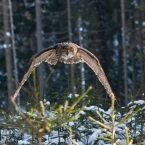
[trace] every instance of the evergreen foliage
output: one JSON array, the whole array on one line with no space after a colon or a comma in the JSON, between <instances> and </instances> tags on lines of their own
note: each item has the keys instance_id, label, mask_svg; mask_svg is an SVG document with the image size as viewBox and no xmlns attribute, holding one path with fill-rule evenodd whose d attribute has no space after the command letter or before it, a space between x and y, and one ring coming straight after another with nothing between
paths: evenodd
<instances>
[{"instance_id":1,"label":"evergreen foliage","mask_svg":"<svg viewBox=\"0 0 145 145\"><path fill-rule=\"evenodd\" d=\"M79 44L78 31L78 17L81 16L82 18L82 38L83 46L88 49L98 57L101 63L114 92L119 99L120 99L121 105L124 105L123 93L123 69L121 39L121 22L120 3L112 0L111 1L103 0L93 1L95 0L72 0L70 5L71 5L72 38L75 43ZM16 0L12 0L13 12L14 27L16 47L18 71L19 73L19 80L22 78L28 62L33 55L36 54L36 27L35 6L35 2L26 0L20 2ZM129 91L133 93L139 90L141 86L137 84L144 85L140 78L143 77L141 67L139 59L141 58L136 56L144 56L139 46L144 46L139 39L144 39L144 35L140 38L139 29L140 33L144 28L144 18L139 19L139 16L144 14L144 3L128 0L130 1L125 1L126 19L126 39L127 55L128 77L128 83ZM55 1L51 0L41 0L41 9L42 31L42 41L44 48L46 48L56 43L61 42L68 41L67 16L67 5L66 1L60 0ZM69 65L64 65L60 63L58 65L53 67L51 66L45 65L44 77L45 79L48 73L53 69L55 69L55 75L52 76L51 84L48 84L47 89L51 92L65 92L68 87L69 81L64 81L63 77L64 78L70 78L70 70ZM6 103L5 96L7 96L6 79L6 73L4 53L4 43L2 30L3 28L3 19L1 19L0 24L1 27L0 32L0 46L1 50L0 55L0 61L1 65L0 72L0 98L3 100L1 101ZM101 85L95 77L94 73L85 65L85 73L87 85L91 85L100 97L104 99L105 93L98 92L103 89ZM75 67L75 76L79 79L80 67L81 66L77 65ZM6 108L5 103L1 104L1 108ZM3 18L2 13L0 13L0 17ZM143 94L145 89L141 89ZM21 95L25 96L23 91ZM2 9L2 4L0 6ZM140 23L142 25L140 28ZM61 85L63 81L63 86ZM138 36L138 40L136 36Z\"/></svg>"},{"instance_id":2,"label":"evergreen foliage","mask_svg":"<svg viewBox=\"0 0 145 145\"><path fill-rule=\"evenodd\" d=\"M83 145L100 144L113 144L120 145L127 144L125 145L136 144L140 144L145 142L144 138L145 134L144 129L144 107L145 101L140 100L132 102L128 104L127 108L120 108L120 111L114 109L114 102L112 98L112 103L111 108L106 111L96 106L92 106L86 105L84 107L80 107L79 103L80 104L83 98L89 90L76 99L76 100L71 106L67 100L63 105L50 104L50 102L45 100L39 102L39 111L33 106L28 103L26 104L25 109L17 108L21 115L15 115L11 114L1 111L0 117L1 133L2 137L7 135L7 145L12 143L17 144L41 144L41 140L43 145L50 144L64 144L68 145L75 144ZM27 107L26 106L31 106L31 108Z\"/></svg>"}]
</instances>

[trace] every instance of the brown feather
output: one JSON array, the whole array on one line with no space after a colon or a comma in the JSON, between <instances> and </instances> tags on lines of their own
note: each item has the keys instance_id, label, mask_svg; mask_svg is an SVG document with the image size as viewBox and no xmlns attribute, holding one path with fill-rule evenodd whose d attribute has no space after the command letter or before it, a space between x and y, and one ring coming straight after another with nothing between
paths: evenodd
<instances>
[{"instance_id":1,"label":"brown feather","mask_svg":"<svg viewBox=\"0 0 145 145\"><path fill-rule=\"evenodd\" d=\"M71 58L66 60L64 59L59 59L59 61L63 62L65 64L76 64L82 61L81 60L81 59L76 56L75 56Z\"/></svg>"},{"instance_id":2,"label":"brown feather","mask_svg":"<svg viewBox=\"0 0 145 145\"><path fill-rule=\"evenodd\" d=\"M110 97L111 97L113 93L110 86L106 76L103 70L99 61L96 56L95 56L90 52L87 50L83 48L78 48L78 54L77 52L78 57L79 57L84 60L87 65L94 71L102 85L103 85Z\"/></svg>"},{"instance_id":3,"label":"brown feather","mask_svg":"<svg viewBox=\"0 0 145 145\"><path fill-rule=\"evenodd\" d=\"M14 95L13 99L15 99L19 92L21 88L32 72L34 68L38 66L38 65L44 61L48 62L47 63L55 65L57 63L56 54L56 50L51 48L49 50L49 48L45 50L44 49L43 53L41 52L37 54L32 58L31 59L28 65L28 67L25 73L24 74L23 78L20 84L19 85L19 86Z\"/></svg>"},{"instance_id":4,"label":"brown feather","mask_svg":"<svg viewBox=\"0 0 145 145\"><path fill-rule=\"evenodd\" d=\"M50 53L51 51L50 55L48 55L45 61L46 62L51 65L56 65L56 64L58 60L56 54L56 50L51 50Z\"/></svg>"}]
</instances>

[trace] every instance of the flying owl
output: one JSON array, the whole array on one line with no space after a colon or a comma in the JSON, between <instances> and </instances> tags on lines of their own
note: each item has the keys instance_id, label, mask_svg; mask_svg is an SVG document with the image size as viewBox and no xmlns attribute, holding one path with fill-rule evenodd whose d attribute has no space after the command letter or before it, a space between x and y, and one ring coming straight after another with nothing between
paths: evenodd
<instances>
[{"instance_id":1,"label":"flying owl","mask_svg":"<svg viewBox=\"0 0 145 145\"><path fill-rule=\"evenodd\" d=\"M101 66L99 61L96 56L95 56L90 52L86 49L81 47L76 44L68 42L64 42L62 43L57 43L57 44L46 49L37 54L33 57L32 57L30 61L27 69L14 95L13 98L15 100L21 88L32 72L35 67L36 67L42 63L43 61L46 62L51 65L56 65L57 63L57 61L63 62L65 64L76 64L81 62L82 60L94 71L102 85L103 85L110 97L111 97L113 93L110 86L105 74Z\"/></svg>"}]
</instances>

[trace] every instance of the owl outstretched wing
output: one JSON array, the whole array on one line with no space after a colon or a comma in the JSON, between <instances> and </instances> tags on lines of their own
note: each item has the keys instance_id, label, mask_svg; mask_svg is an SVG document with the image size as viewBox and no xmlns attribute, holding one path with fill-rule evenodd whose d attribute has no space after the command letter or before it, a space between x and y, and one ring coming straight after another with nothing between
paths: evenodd
<instances>
[{"instance_id":1,"label":"owl outstretched wing","mask_svg":"<svg viewBox=\"0 0 145 145\"><path fill-rule=\"evenodd\" d=\"M108 81L106 76L103 70L99 61L95 55L94 55L86 49L82 48L78 48L77 56L83 60L84 60L87 65L94 71L102 85L103 85L110 97L111 97L113 93Z\"/></svg>"},{"instance_id":2,"label":"owl outstretched wing","mask_svg":"<svg viewBox=\"0 0 145 145\"><path fill-rule=\"evenodd\" d=\"M15 100L22 86L28 78L32 72L34 68L44 61L48 63L49 64L54 65L56 64L58 60L66 64L76 64L80 62L82 61L80 60L84 60L89 67L93 70L104 87L109 95L111 97L113 93L110 86L106 76L101 66L99 61L96 56L95 57L92 53L85 49L80 47L77 45L73 43L58 43L60 44L56 44L56 45L46 49L41 52L37 54L31 59L29 63L28 68L25 73L23 78L19 85L19 86L14 95L12 99Z\"/></svg>"},{"instance_id":3,"label":"owl outstretched wing","mask_svg":"<svg viewBox=\"0 0 145 145\"><path fill-rule=\"evenodd\" d=\"M13 99L17 99L16 98L19 92L23 85L30 75L34 69L35 68L41 63L44 61L48 63L49 64L54 65L56 64L58 60L56 56L56 51L53 47L49 47L51 48L48 48L32 57L28 65L28 67L25 73L24 74L24 75L21 82L20 83L18 88L15 93L13 97Z\"/></svg>"}]
</instances>

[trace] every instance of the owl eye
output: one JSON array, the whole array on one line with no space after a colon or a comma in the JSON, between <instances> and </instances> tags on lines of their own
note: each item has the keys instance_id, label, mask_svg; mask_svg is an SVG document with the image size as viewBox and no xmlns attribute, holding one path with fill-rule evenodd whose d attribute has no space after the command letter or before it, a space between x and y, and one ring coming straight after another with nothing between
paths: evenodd
<instances>
[{"instance_id":1,"label":"owl eye","mask_svg":"<svg viewBox=\"0 0 145 145\"><path fill-rule=\"evenodd\" d=\"M73 48L71 46L70 51L71 52L73 52Z\"/></svg>"},{"instance_id":2,"label":"owl eye","mask_svg":"<svg viewBox=\"0 0 145 145\"><path fill-rule=\"evenodd\" d=\"M66 51L64 47L62 50L62 52L65 52Z\"/></svg>"}]
</instances>

